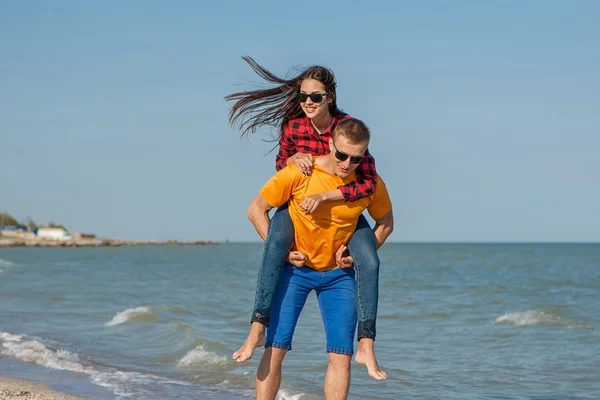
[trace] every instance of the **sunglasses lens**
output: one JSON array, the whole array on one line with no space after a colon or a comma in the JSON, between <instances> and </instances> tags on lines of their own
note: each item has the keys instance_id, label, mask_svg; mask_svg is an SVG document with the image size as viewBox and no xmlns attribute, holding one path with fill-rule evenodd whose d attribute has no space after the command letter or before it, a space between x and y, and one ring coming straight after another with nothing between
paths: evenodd
<instances>
[{"instance_id":1,"label":"sunglasses lens","mask_svg":"<svg viewBox=\"0 0 600 400\"><path fill-rule=\"evenodd\" d=\"M342 162L346 160L350 157L350 163L355 164L360 164L363 158L364 157L354 156L350 156L336 149L335 153L335 157Z\"/></svg>"},{"instance_id":2,"label":"sunglasses lens","mask_svg":"<svg viewBox=\"0 0 600 400\"><path fill-rule=\"evenodd\" d=\"M322 102L324 94L318 93L307 94L305 93L299 93L298 92L297 97L300 103L306 102L306 101L310 96L310 98L313 103L317 103L317 104Z\"/></svg>"},{"instance_id":3,"label":"sunglasses lens","mask_svg":"<svg viewBox=\"0 0 600 400\"><path fill-rule=\"evenodd\" d=\"M315 103L321 103L322 99L323 99L323 95L319 93L314 93L310 95L311 101Z\"/></svg>"},{"instance_id":4,"label":"sunglasses lens","mask_svg":"<svg viewBox=\"0 0 600 400\"><path fill-rule=\"evenodd\" d=\"M343 153L336 149L335 156L338 160L343 161L345 161L348 157L348 155L344 153Z\"/></svg>"},{"instance_id":5,"label":"sunglasses lens","mask_svg":"<svg viewBox=\"0 0 600 400\"><path fill-rule=\"evenodd\" d=\"M337 149L334 142L332 141L335 151L334 155L338 160L342 161L342 162L346 160L350 157L350 163L355 164L357 164L362 163L361 162L364 157L365 156L351 156Z\"/></svg>"}]
</instances>

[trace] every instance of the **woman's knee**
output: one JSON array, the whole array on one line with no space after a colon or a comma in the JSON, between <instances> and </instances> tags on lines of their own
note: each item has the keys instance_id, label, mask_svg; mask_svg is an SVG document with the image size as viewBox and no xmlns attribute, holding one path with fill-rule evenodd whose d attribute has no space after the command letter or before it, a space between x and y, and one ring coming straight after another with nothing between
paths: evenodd
<instances>
[{"instance_id":1,"label":"woman's knee","mask_svg":"<svg viewBox=\"0 0 600 400\"><path fill-rule=\"evenodd\" d=\"M372 249L368 246L362 246L358 248L351 248L351 254L355 262L355 266L359 268L362 271L378 271L380 264L380 260L377 252L374 247Z\"/></svg>"},{"instance_id":2,"label":"woman's knee","mask_svg":"<svg viewBox=\"0 0 600 400\"><path fill-rule=\"evenodd\" d=\"M293 245L294 237L294 227L288 212L287 208L286 208L276 212L270 222L266 245L272 249L281 249L283 248L287 251Z\"/></svg>"},{"instance_id":3,"label":"woman's knee","mask_svg":"<svg viewBox=\"0 0 600 400\"><path fill-rule=\"evenodd\" d=\"M280 233L272 231L269 234L269 235L265 244L265 251L272 252L282 252L287 253L292 246L294 238L292 230L291 234L283 232Z\"/></svg>"}]
</instances>

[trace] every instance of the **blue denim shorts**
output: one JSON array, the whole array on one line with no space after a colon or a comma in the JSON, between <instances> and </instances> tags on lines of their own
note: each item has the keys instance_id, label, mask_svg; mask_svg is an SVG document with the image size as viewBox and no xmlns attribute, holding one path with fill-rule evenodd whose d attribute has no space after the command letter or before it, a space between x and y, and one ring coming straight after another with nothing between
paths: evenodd
<instances>
[{"instance_id":1,"label":"blue denim shorts","mask_svg":"<svg viewBox=\"0 0 600 400\"><path fill-rule=\"evenodd\" d=\"M336 269L329 271L319 272L307 267L299 268L287 263L283 269L272 306L272 311L267 332L265 347L273 347L292 350L292 339L297 322L308 296L312 290L316 291L317 297L325 328L327 345L326 351L339 354L353 355L354 336L357 322L355 273L353 268Z\"/></svg>"}]
</instances>

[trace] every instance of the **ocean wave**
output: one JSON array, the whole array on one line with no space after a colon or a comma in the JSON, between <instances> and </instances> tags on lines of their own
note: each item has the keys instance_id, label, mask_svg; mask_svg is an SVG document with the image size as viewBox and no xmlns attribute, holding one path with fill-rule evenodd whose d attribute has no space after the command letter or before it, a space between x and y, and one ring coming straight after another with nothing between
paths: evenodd
<instances>
[{"instance_id":1,"label":"ocean wave","mask_svg":"<svg viewBox=\"0 0 600 400\"><path fill-rule=\"evenodd\" d=\"M581 323L577 323L567 318L555 314L550 310L536 310L530 310L522 312L507 313L494 319L496 323L507 323L516 326L522 327L540 325L547 325L572 329L592 330L595 328L589 324Z\"/></svg>"},{"instance_id":2,"label":"ocean wave","mask_svg":"<svg viewBox=\"0 0 600 400\"><path fill-rule=\"evenodd\" d=\"M15 265L15 263L8 260L0 259L0 264L9 265Z\"/></svg>"},{"instance_id":3,"label":"ocean wave","mask_svg":"<svg viewBox=\"0 0 600 400\"><path fill-rule=\"evenodd\" d=\"M500 323L508 323L517 326L530 326L542 324L553 324L551 325L561 324L561 318L557 316L548 313L541 310L530 310L523 312L507 313L496 318L495 322Z\"/></svg>"},{"instance_id":4,"label":"ocean wave","mask_svg":"<svg viewBox=\"0 0 600 400\"><path fill-rule=\"evenodd\" d=\"M24 335L17 335L6 332L0 332L0 340L3 342L17 342L21 340L23 336Z\"/></svg>"},{"instance_id":5,"label":"ocean wave","mask_svg":"<svg viewBox=\"0 0 600 400\"><path fill-rule=\"evenodd\" d=\"M159 385L167 385L190 386L191 383L172 380L167 379L152 375L133 372L115 371L117 372L97 372L91 375L90 379L92 383L106 388L112 391L117 396L129 397L135 394L136 398L144 394L149 395L153 393L152 387ZM136 386L134 390L132 386Z\"/></svg>"},{"instance_id":6,"label":"ocean wave","mask_svg":"<svg viewBox=\"0 0 600 400\"><path fill-rule=\"evenodd\" d=\"M32 362L45 367L60 370L65 370L82 373L85 373L85 369L79 361L78 355L65 350L54 350L47 347L43 344L35 340L29 340L27 341L12 341L3 343L3 347L2 354L19 360L25 362Z\"/></svg>"},{"instance_id":7,"label":"ocean wave","mask_svg":"<svg viewBox=\"0 0 600 400\"><path fill-rule=\"evenodd\" d=\"M164 306L160 308L163 309L167 311L177 315L181 314L192 315L195 313L185 308L177 306Z\"/></svg>"},{"instance_id":8,"label":"ocean wave","mask_svg":"<svg viewBox=\"0 0 600 400\"><path fill-rule=\"evenodd\" d=\"M214 365L223 365L229 362L226 356L220 356L214 352L208 351L205 348L203 343L202 345L198 346L191 350L179 361L178 366L182 368L187 368L192 367Z\"/></svg>"},{"instance_id":9,"label":"ocean wave","mask_svg":"<svg viewBox=\"0 0 600 400\"><path fill-rule=\"evenodd\" d=\"M105 327L108 327L121 324L133 319L146 315L146 316L151 315L151 310L149 307L145 307L141 307L131 308L126 309L115 314L113 318L109 322L105 323Z\"/></svg>"},{"instance_id":10,"label":"ocean wave","mask_svg":"<svg viewBox=\"0 0 600 400\"><path fill-rule=\"evenodd\" d=\"M136 372L126 372L98 366L85 365L80 359L79 355L64 349L54 349L35 339L24 340L24 336L0 331L0 343L1 347L0 354L28 363L34 363L47 368L85 374L90 376L90 381L99 386L105 387L118 396L131 397L146 393L151 394L155 385L169 385L188 386L192 383L173 380L149 374L144 374Z\"/></svg>"},{"instance_id":11,"label":"ocean wave","mask_svg":"<svg viewBox=\"0 0 600 400\"><path fill-rule=\"evenodd\" d=\"M277 394L276 400L299 400L306 396L304 393L292 394L287 391L289 390L284 389L280 389Z\"/></svg>"},{"instance_id":12,"label":"ocean wave","mask_svg":"<svg viewBox=\"0 0 600 400\"><path fill-rule=\"evenodd\" d=\"M67 370L82 373L87 373L86 369L81 363L77 354L63 349L53 349L49 347L37 340L31 339L24 339L24 335L18 335L5 332L0 332L0 340L2 347L0 354L25 362L35 363L44 367L60 370Z\"/></svg>"}]
</instances>

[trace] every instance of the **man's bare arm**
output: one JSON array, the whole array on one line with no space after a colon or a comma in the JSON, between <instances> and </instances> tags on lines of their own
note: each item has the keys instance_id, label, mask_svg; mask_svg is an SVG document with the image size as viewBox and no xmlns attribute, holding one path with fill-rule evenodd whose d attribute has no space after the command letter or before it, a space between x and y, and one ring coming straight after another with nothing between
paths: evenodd
<instances>
[{"instance_id":1,"label":"man's bare arm","mask_svg":"<svg viewBox=\"0 0 600 400\"><path fill-rule=\"evenodd\" d=\"M381 247L388 237L392 232L394 227L394 221L392 209L381 218L375 220L375 226L373 230L377 249Z\"/></svg>"},{"instance_id":2,"label":"man's bare arm","mask_svg":"<svg viewBox=\"0 0 600 400\"><path fill-rule=\"evenodd\" d=\"M251 222L255 228L260 237L266 242L270 220L268 214L272 207L264 198L261 194L258 194L251 203L248 209L248 217Z\"/></svg>"}]
</instances>

